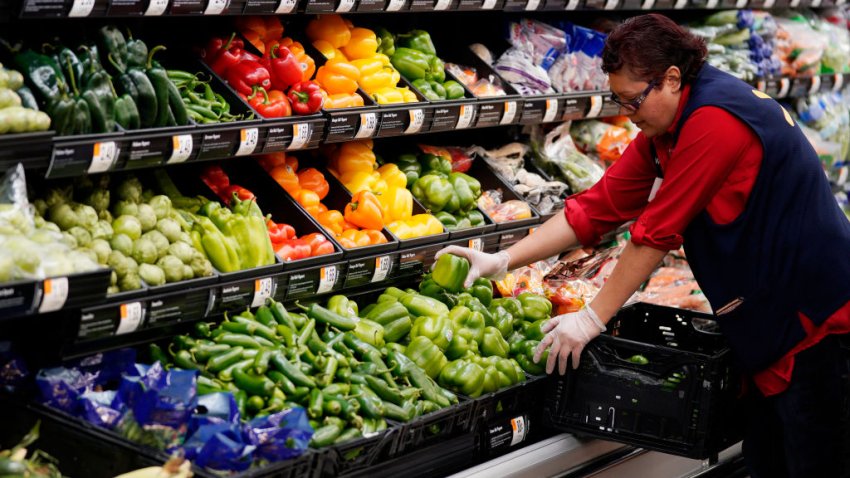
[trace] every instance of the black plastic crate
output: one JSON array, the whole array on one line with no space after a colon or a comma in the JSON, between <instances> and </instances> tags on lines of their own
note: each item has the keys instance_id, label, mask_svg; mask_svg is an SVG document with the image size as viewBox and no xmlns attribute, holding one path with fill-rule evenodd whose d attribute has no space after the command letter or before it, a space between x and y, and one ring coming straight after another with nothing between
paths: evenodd
<instances>
[{"instance_id":1,"label":"black plastic crate","mask_svg":"<svg viewBox=\"0 0 850 478\"><path fill-rule=\"evenodd\" d=\"M466 173L478 180L481 184L482 193L489 190L496 190L501 192L503 202L514 200L519 200L525 202L519 193L517 193L509 183L496 174L488 166L482 159L474 160L472 168ZM502 230L532 226L540 223L540 218L537 212L533 207L529 206L532 217L501 222L497 222L485 211L479 207L488 219L495 224L496 230Z\"/></svg>"},{"instance_id":2,"label":"black plastic crate","mask_svg":"<svg viewBox=\"0 0 850 478\"><path fill-rule=\"evenodd\" d=\"M396 456L416 450L422 447L441 442L448 438L469 432L473 423L472 414L476 404L470 399L461 396L459 403L414 419L402 425L396 451L390 455Z\"/></svg>"},{"instance_id":3,"label":"black plastic crate","mask_svg":"<svg viewBox=\"0 0 850 478\"><path fill-rule=\"evenodd\" d=\"M397 426L390 426L385 430L373 436L351 440L337 445L333 445L322 449L323 454L321 470L321 476L333 477L367 468L381 461L393 450L397 448L397 443L400 435L401 427Z\"/></svg>"},{"instance_id":4,"label":"black plastic crate","mask_svg":"<svg viewBox=\"0 0 850 478\"><path fill-rule=\"evenodd\" d=\"M608 326L609 331L594 341L585 349L579 369L549 382L544 405L544 417L552 427L687 457L706 459L741 439L739 395L741 379L734 367L731 354L711 315L640 303L622 310Z\"/></svg>"},{"instance_id":5,"label":"black plastic crate","mask_svg":"<svg viewBox=\"0 0 850 478\"><path fill-rule=\"evenodd\" d=\"M490 420L502 413L522 412L533 410L540 405L545 380L546 376L527 376L525 381L497 391L483 395L475 399L472 417L472 429L476 430Z\"/></svg>"}]
</instances>

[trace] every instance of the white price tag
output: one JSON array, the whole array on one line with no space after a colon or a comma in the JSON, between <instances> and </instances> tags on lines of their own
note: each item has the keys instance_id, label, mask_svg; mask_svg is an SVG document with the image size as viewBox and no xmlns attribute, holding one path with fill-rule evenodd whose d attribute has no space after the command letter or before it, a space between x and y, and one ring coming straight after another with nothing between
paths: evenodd
<instances>
[{"instance_id":1,"label":"white price tag","mask_svg":"<svg viewBox=\"0 0 850 478\"><path fill-rule=\"evenodd\" d=\"M512 432L512 438L510 446L513 446L524 441L527 433L527 428L524 422L524 417L518 417L511 420Z\"/></svg>"},{"instance_id":2,"label":"white price tag","mask_svg":"<svg viewBox=\"0 0 850 478\"><path fill-rule=\"evenodd\" d=\"M539 6L540 4L540 0L528 0L528 1L526 5L525 10L530 11L536 10Z\"/></svg>"},{"instance_id":3,"label":"white price tag","mask_svg":"<svg viewBox=\"0 0 850 478\"><path fill-rule=\"evenodd\" d=\"M349 12L354 8L355 4L355 0L340 0L339 6L337 7L336 12L338 12L342 13Z\"/></svg>"},{"instance_id":4,"label":"white price tag","mask_svg":"<svg viewBox=\"0 0 850 478\"><path fill-rule=\"evenodd\" d=\"M546 108L543 119L543 122L551 122L555 120L558 109L558 100L551 98L546 100Z\"/></svg>"},{"instance_id":5,"label":"white price tag","mask_svg":"<svg viewBox=\"0 0 850 478\"><path fill-rule=\"evenodd\" d=\"M403 132L406 134L411 134L418 133L421 129L424 123L424 111L420 109L414 109L409 111L410 120L407 129Z\"/></svg>"},{"instance_id":6,"label":"white price tag","mask_svg":"<svg viewBox=\"0 0 850 478\"><path fill-rule=\"evenodd\" d=\"M736 8L738 9L742 9L746 7L748 3L748 0L737 0L736 4Z\"/></svg>"},{"instance_id":7,"label":"white price tag","mask_svg":"<svg viewBox=\"0 0 850 478\"><path fill-rule=\"evenodd\" d=\"M295 9L297 5L297 0L281 0L275 12L277 14L285 14L292 13Z\"/></svg>"},{"instance_id":8,"label":"white price tag","mask_svg":"<svg viewBox=\"0 0 850 478\"><path fill-rule=\"evenodd\" d=\"M707 9L714 9L718 6L719 2L719 0L708 0L705 7Z\"/></svg>"},{"instance_id":9,"label":"white price tag","mask_svg":"<svg viewBox=\"0 0 850 478\"><path fill-rule=\"evenodd\" d=\"M473 238L475 239L470 239L468 242L468 248L473 249L479 251L483 251L483 242L481 238Z\"/></svg>"},{"instance_id":10,"label":"white price tag","mask_svg":"<svg viewBox=\"0 0 850 478\"><path fill-rule=\"evenodd\" d=\"M843 166L839 171L839 176L837 180L837 184L840 185L844 185L847 181L848 177L848 173L850 173L850 171L847 166Z\"/></svg>"},{"instance_id":11,"label":"white price tag","mask_svg":"<svg viewBox=\"0 0 850 478\"><path fill-rule=\"evenodd\" d=\"M790 0L789 7L792 8L797 8L800 4L800 0Z\"/></svg>"},{"instance_id":12,"label":"white price tag","mask_svg":"<svg viewBox=\"0 0 850 478\"><path fill-rule=\"evenodd\" d=\"M71 8L68 14L69 17L86 17L91 14L92 11L95 4L95 0L74 0L72 4Z\"/></svg>"},{"instance_id":13,"label":"white price tag","mask_svg":"<svg viewBox=\"0 0 850 478\"><path fill-rule=\"evenodd\" d=\"M619 0L607 0L605 5L604 8L606 10L612 10L616 9L619 3Z\"/></svg>"},{"instance_id":14,"label":"white price tag","mask_svg":"<svg viewBox=\"0 0 850 478\"><path fill-rule=\"evenodd\" d=\"M579 4L579 0L569 0L565 7L565 10L575 10L577 9Z\"/></svg>"},{"instance_id":15,"label":"white price tag","mask_svg":"<svg viewBox=\"0 0 850 478\"><path fill-rule=\"evenodd\" d=\"M193 139L191 134L187 134L185 135L176 135L172 137L172 151L171 155L167 161L167 164L180 163L185 162L190 157L193 150Z\"/></svg>"},{"instance_id":16,"label":"white price tag","mask_svg":"<svg viewBox=\"0 0 850 478\"><path fill-rule=\"evenodd\" d=\"M777 95L778 98L786 98L790 90L791 82L788 78L780 78L780 87L779 91Z\"/></svg>"},{"instance_id":17,"label":"white price tag","mask_svg":"<svg viewBox=\"0 0 850 478\"><path fill-rule=\"evenodd\" d=\"M775 3L775 0L765 0L765 1L762 8L767 9L769 9L773 7Z\"/></svg>"},{"instance_id":18,"label":"white price tag","mask_svg":"<svg viewBox=\"0 0 850 478\"><path fill-rule=\"evenodd\" d=\"M392 260L390 256L383 256L376 258L375 272L374 273L371 282L380 282L386 279L386 278L389 273L392 266Z\"/></svg>"},{"instance_id":19,"label":"white price tag","mask_svg":"<svg viewBox=\"0 0 850 478\"><path fill-rule=\"evenodd\" d=\"M811 5L809 5L813 8L819 8L822 2L821 0L811 0Z\"/></svg>"},{"instance_id":20,"label":"white price tag","mask_svg":"<svg viewBox=\"0 0 850 478\"><path fill-rule=\"evenodd\" d=\"M297 123L293 125L293 138L288 148L290 150L301 149L307 144L310 138L312 129L309 123Z\"/></svg>"},{"instance_id":21,"label":"white price tag","mask_svg":"<svg viewBox=\"0 0 850 478\"><path fill-rule=\"evenodd\" d=\"M88 169L88 173L91 174L99 173L107 171L112 167L118 155L119 151L115 142L111 141L104 142L94 143L92 160Z\"/></svg>"},{"instance_id":22,"label":"white price tag","mask_svg":"<svg viewBox=\"0 0 850 478\"><path fill-rule=\"evenodd\" d=\"M839 73L836 73L834 78L834 82L832 90L833 92L837 92L840 91L843 86L844 78L843 74Z\"/></svg>"},{"instance_id":23,"label":"white price tag","mask_svg":"<svg viewBox=\"0 0 850 478\"><path fill-rule=\"evenodd\" d=\"M603 104L603 100L601 96L595 95L590 97L590 104L591 102L590 108L585 118L594 118L598 116L601 112Z\"/></svg>"},{"instance_id":24,"label":"white price tag","mask_svg":"<svg viewBox=\"0 0 850 478\"><path fill-rule=\"evenodd\" d=\"M330 292L333 288L336 282L338 273L336 266L328 266L320 268L320 279L318 288L315 294L320 294Z\"/></svg>"},{"instance_id":25,"label":"white price tag","mask_svg":"<svg viewBox=\"0 0 850 478\"><path fill-rule=\"evenodd\" d=\"M404 6L405 4L405 0L390 0L388 6L387 5L386 11L397 11L401 10Z\"/></svg>"},{"instance_id":26,"label":"white price tag","mask_svg":"<svg viewBox=\"0 0 850 478\"><path fill-rule=\"evenodd\" d=\"M688 0L677 0L674 6L675 9L684 9L686 5L687 7L688 1Z\"/></svg>"},{"instance_id":27,"label":"white price tag","mask_svg":"<svg viewBox=\"0 0 850 478\"><path fill-rule=\"evenodd\" d=\"M816 93L820 90L821 84L821 79L819 75L814 75L812 78L812 82L809 90L809 94L811 95Z\"/></svg>"},{"instance_id":28,"label":"white price tag","mask_svg":"<svg viewBox=\"0 0 850 478\"><path fill-rule=\"evenodd\" d=\"M436 11L447 10L450 6L452 2L452 0L437 0L436 5L435 3L434 10Z\"/></svg>"},{"instance_id":29,"label":"white price tag","mask_svg":"<svg viewBox=\"0 0 850 478\"><path fill-rule=\"evenodd\" d=\"M160 16L164 14L169 4L169 0L150 0L148 7L143 15L148 16Z\"/></svg>"},{"instance_id":30,"label":"white price tag","mask_svg":"<svg viewBox=\"0 0 850 478\"><path fill-rule=\"evenodd\" d=\"M142 322L143 316L142 302L132 302L120 305L120 319L116 335L134 332Z\"/></svg>"},{"instance_id":31,"label":"white price tag","mask_svg":"<svg viewBox=\"0 0 850 478\"><path fill-rule=\"evenodd\" d=\"M204 15L218 15L222 13L226 9L228 4L228 0L208 0L207 8L204 12Z\"/></svg>"},{"instance_id":32,"label":"white price tag","mask_svg":"<svg viewBox=\"0 0 850 478\"><path fill-rule=\"evenodd\" d=\"M474 108L470 105L461 105L459 115L458 121L456 125L456 129L464 129L469 127L473 118Z\"/></svg>"},{"instance_id":33,"label":"white price tag","mask_svg":"<svg viewBox=\"0 0 850 478\"><path fill-rule=\"evenodd\" d=\"M243 128L240 132L240 142L239 147L234 156L242 156L252 154L255 150L258 143L259 135L258 128Z\"/></svg>"},{"instance_id":34,"label":"white price tag","mask_svg":"<svg viewBox=\"0 0 850 478\"><path fill-rule=\"evenodd\" d=\"M489 10L495 8L496 2L496 0L484 0L481 9L485 10Z\"/></svg>"},{"instance_id":35,"label":"white price tag","mask_svg":"<svg viewBox=\"0 0 850 478\"><path fill-rule=\"evenodd\" d=\"M500 125L508 124L512 123L515 119L518 108L516 101L506 101L504 104L504 112L500 121Z\"/></svg>"},{"instance_id":36,"label":"white price tag","mask_svg":"<svg viewBox=\"0 0 850 478\"><path fill-rule=\"evenodd\" d=\"M67 277L60 278L46 279L43 282L43 295L39 309L39 313L44 313L56 311L62 309L67 299L69 290Z\"/></svg>"},{"instance_id":37,"label":"white price tag","mask_svg":"<svg viewBox=\"0 0 850 478\"><path fill-rule=\"evenodd\" d=\"M255 280L255 290L251 307L259 307L265 304L266 300L272 297L273 293L273 281L271 277L264 278Z\"/></svg>"},{"instance_id":38,"label":"white price tag","mask_svg":"<svg viewBox=\"0 0 850 478\"><path fill-rule=\"evenodd\" d=\"M378 119L376 113L360 113L360 123L355 138L357 139L368 138L374 136L378 123Z\"/></svg>"},{"instance_id":39,"label":"white price tag","mask_svg":"<svg viewBox=\"0 0 850 478\"><path fill-rule=\"evenodd\" d=\"M653 8L655 3L655 0L644 0L644 1L641 5L641 9L644 10L648 10Z\"/></svg>"}]
</instances>

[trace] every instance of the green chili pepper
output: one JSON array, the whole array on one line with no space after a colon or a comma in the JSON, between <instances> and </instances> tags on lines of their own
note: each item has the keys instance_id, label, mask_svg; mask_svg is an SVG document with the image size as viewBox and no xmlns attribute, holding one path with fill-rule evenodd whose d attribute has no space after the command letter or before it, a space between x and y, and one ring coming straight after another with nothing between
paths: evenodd
<instances>
[{"instance_id":1,"label":"green chili pepper","mask_svg":"<svg viewBox=\"0 0 850 478\"><path fill-rule=\"evenodd\" d=\"M237 362L232 364L221 371L217 374L217 378L222 381L227 382L233 381L233 374L236 370L243 371L247 371L253 363L253 358L248 358Z\"/></svg>"},{"instance_id":2,"label":"green chili pepper","mask_svg":"<svg viewBox=\"0 0 850 478\"><path fill-rule=\"evenodd\" d=\"M236 346L229 349L228 351L212 356L207 363L207 370L212 373L217 373L223 370L229 366L241 360L241 354L244 349L240 346Z\"/></svg>"},{"instance_id":3,"label":"green chili pepper","mask_svg":"<svg viewBox=\"0 0 850 478\"><path fill-rule=\"evenodd\" d=\"M306 312L309 317L317 321L344 331L353 330L356 326L356 321L354 318L342 316L327 309L316 303L311 304L307 307L303 306L296 301L296 306L297 306Z\"/></svg>"},{"instance_id":4,"label":"green chili pepper","mask_svg":"<svg viewBox=\"0 0 850 478\"><path fill-rule=\"evenodd\" d=\"M251 375L241 370L237 369L233 371L233 378L235 383L240 389L244 390L250 394L265 397L270 397L275 388L274 383L264 376L257 376Z\"/></svg>"},{"instance_id":5,"label":"green chili pepper","mask_svg":"<svg viewBox=\"0 0 850 478\"><path fill-rule=\"evenodd\" d=\"M311 388L315 388L316 384L314 380L306 375L294 365L287 360L282 352L278 351L272 355L271 360L272 365L273 365L296 385Z\"/></svg>"}]
</instances>

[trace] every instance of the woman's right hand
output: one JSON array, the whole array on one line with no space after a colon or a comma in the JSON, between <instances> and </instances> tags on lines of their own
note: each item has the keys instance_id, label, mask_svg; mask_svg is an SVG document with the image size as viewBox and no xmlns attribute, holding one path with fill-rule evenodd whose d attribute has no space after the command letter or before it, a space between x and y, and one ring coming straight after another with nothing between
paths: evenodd
<instances>
[{"instance_id":1,"label":"woman's right hand","mask_svg":"<svg viewBox=\"0 0 850 478\"><path fill-rule=\"evenodd\" d=\"M507 272L509 264L511 258L507 251L503 251L493 254L481 252L474 249L452 245L445 248L437 252L435 256L435 261L442 255L447 253L466 258L470 263L470 269L464 283L464 287L470 287L475 279L482 277L494 280L501 280Z\"/></svg>"}]
</instances>

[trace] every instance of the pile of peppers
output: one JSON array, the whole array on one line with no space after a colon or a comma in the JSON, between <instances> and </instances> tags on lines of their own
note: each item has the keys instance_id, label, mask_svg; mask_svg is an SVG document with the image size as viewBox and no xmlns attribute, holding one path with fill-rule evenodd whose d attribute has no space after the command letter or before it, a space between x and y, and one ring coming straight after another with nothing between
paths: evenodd
<instances>
[{"instance_id":1,"label":"pile of peppers","mask_svg":"<svg viewBox=\"0 0 850 478\"><path fill-rule=\"evenodd\" d=\"M383 52L390 57L392 65L424 96L429 100L435 101L456 99L464 97L465 93L464 87L455 80L446 80L445 64L438 56L429 33L423 30L415 30L393 37L388 31L381 29L382 39L381 43Z\"/></svg>"},{"instance_id":2,"label":"pile of peppers","mask_svg":"<svg viewBox=\"0 0 850 478\"><path fill-rule=\"evenodd\" d=\"M457 396L439 386L394 344L385 343L384 329L395 335L410 328L411 320L406 308L397 302L380 311L374 306L370 315L376 320L359 317L357 304L343 296L333 296L324 304L298 305L304 313L289 312L279 303L271 301L255 310L243 312L214 327L206 323L197 323L191 335L176 336L165 350L155 345L149 346L152 359L184 369L198 370L197 388L199 395L218 392L233 393L243 418L268 414L298 406L306 408L314 432L311 446L322 447L343 442L386 429L388 419L404 422L458 403Z\"/></svg>"},{"instance_id":3,"label":"pile of peppers","mask_svg":"<svg viewBox=\"0 0 850 478\"><path fill-rule=\"evenodd\" d=\"M11 133L21 133L35 131L44 131L50 128L51 119L46 113L40 111L37 103L30 89L24 85L24 78L20 72L0 66L0 134Z\"/></svg>"},{"instance_id":4,"label":"pile of peppers","mask_svg":"<svg viewBox=\"0 0 850 478\"><path fill-rule=\"evenodd\" d=\"M398 87L401 75L393 66L389 56L380 49L389 45L373 31L366 28L356 27L349 21L338 15L319 15L307 25L306 32L313 44L328 61L317 76L317 80L327 89L336 106L337 100L348 106L355 106L356 100L349 101L350 95L355 95L357 85L380 104L415 102L419 101L415 93L406 87Z\"/></svg>"}]
</instances>

